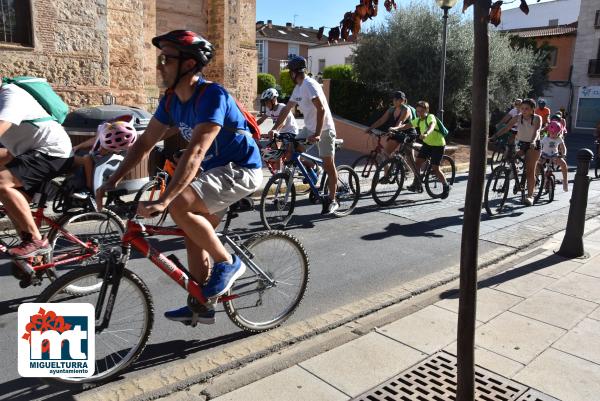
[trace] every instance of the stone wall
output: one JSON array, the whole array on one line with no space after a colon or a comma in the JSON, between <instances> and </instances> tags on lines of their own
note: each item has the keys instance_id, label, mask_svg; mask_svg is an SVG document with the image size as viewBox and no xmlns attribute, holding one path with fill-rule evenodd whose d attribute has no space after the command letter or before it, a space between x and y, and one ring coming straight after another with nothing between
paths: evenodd
<instances>
[{"instance_id":1,"label":"stone wall","mask_svg":"<svg viewBox=\"0 0 600 401\"><path fill-rule=\"evenodd\" d=\"M216 57L205 71L207 78L222 83L250 109L256 94L256 77L257 69L255 39L255 0L76 0L34 0L33 5L34 47L25 47L18 45L0 44L0 74L4 76L31 75L46 77L72 108L102 104L104 94L115 96L117 103L151 109L155 106L161 89L155 65L157 52L150 42L155 35L179 28L190 29L206 36L216 47Z\"/></svg>"},{"instance_id":2,"label":"stone wall","mask_svg":"<svg viewBox=\"0 0 600 401\"><path fill-rule=\"evenodd\" d=\"M45 77L57 90L72 107L100 102L100 93L106 89L109 83L108 62L108 39L105 34L107 27L107 0L77 0L77 7L73 6L74 2L70 0L36 0L33 15L34 47L15 46L7 44L0 44L0 71L3 76L28 75Z\"/></svg>"}]
</instances>

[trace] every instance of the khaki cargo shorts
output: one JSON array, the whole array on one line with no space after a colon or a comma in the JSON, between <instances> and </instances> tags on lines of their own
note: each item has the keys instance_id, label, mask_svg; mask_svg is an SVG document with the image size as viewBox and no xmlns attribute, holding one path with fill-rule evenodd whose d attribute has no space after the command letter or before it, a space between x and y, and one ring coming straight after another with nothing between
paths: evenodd
<instances>
[{"instance_id":1,"label":"khaki cargo shorts","mask_svg":"<svg viewBox=\"0 0 600 401\"><path fill-rule=\"evenodd\" d=\"M219 215L223 215L228 207L243 198L253 194L259 188L263 178L263 174L260 168L254 169L242 167L230 162L229 164L204 171L189 185L195 191L206 206L210 214Z\"/></svg>"},{"instance_id":2,"label":"khaki cargo shorts","mask_svg":"<svg viewBox=\"0 0 600 401\"><path fill-rule=\"evenodd\" d=\"M335 144L336 134L334 130L330 129L324 129L321 133L320 140L316 144L318 147L320 157L335 156ZM299 132L295 139L305 139L313 135L311 131L304 126Z\"/></svg>"}]
</instances>

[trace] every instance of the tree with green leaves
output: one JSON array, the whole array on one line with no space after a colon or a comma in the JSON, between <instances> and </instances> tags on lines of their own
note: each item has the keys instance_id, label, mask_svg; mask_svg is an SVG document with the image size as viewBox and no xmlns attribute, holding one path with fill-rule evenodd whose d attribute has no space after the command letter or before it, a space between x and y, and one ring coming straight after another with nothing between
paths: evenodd
<instances>
[{"instance_id":1,"label":"tree with green leaves","mask_svg":"<svg viewBox=\"0 0 600 401\"><path fill-rule=\"evenodd\" d=\"M439 93L440 65L442 61L441 39L442 23L440 8L420 2L410 4L388 18L387 23L367 33L363 33L355 51L354 66L359 80L388 91L401 90L407 94L411 102L426 100L433 105L438 104ZM473 26L456 13L451 13L448 22L448 33L445 86L445 120L452 128L456 121L470 115L473 59ZM530 79L533 73L537 58L534 50L528 47L513 47L508 37L497 32L490 32L490 108L503 110L515 97L522 97L531 91Z\"/></svg>"}]
</instances>

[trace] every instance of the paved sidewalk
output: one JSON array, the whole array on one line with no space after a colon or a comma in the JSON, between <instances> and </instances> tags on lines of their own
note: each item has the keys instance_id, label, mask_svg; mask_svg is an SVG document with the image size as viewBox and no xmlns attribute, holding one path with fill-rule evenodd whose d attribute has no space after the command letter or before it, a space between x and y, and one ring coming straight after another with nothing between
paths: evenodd
<instances>
[{"instance_id":1,"label":"paved sidewalk","mask_svg":"<svg viewBox=\"0 0 600 401\"><path fill-rule=\"evenodd\" d=\"M594 219L586 222L585 248L589 258L568 260L554 255L565 233L561 232L550 238L525 260L499 274L489 276L480 281L478 296L476 342L476 364L493 374L519 383L561 400L597 400L600 389L600 264L600 221ZM456 352L457 292L446 291L443 299L389 324L377 328L351 341L214 399L220 401L257 400L347 400L356 397L441 351L451 359ZM192 388L169 395L163 400L206 399Z\"/></svg>"}]
</instances>

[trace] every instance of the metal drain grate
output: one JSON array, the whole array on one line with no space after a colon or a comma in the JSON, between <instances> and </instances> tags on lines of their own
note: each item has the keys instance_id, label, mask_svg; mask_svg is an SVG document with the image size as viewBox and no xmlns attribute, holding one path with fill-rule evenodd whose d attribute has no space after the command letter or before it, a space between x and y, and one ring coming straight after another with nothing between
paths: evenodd
<instances>
[{"instance_id":1,"label":"metal drain grate","mask_svg":"<svg viewBox=\"0 0 600 401\"><path fill-rule=\"evenodd\" d=\"M352 401L448 401L456 399L457 374L456 369L456 357L446 352L439 352L407 370L357 397ZM476 366L475 376L476 394L476 400L481 401L555 401L557 400L537 391L532 391L526 386Z\"/></svg>"},{"instance_id":2,"label":"metal drain grate","mask_svg":"<svg viewBox=\"0 0 600 401\"><path fill-rule=\"evenodd\" d=\"M558 399L550 396L533 389L530 389L524 394L520 396L517 400L518 401L561 401Z\"/></svg>"}]
</instances>

